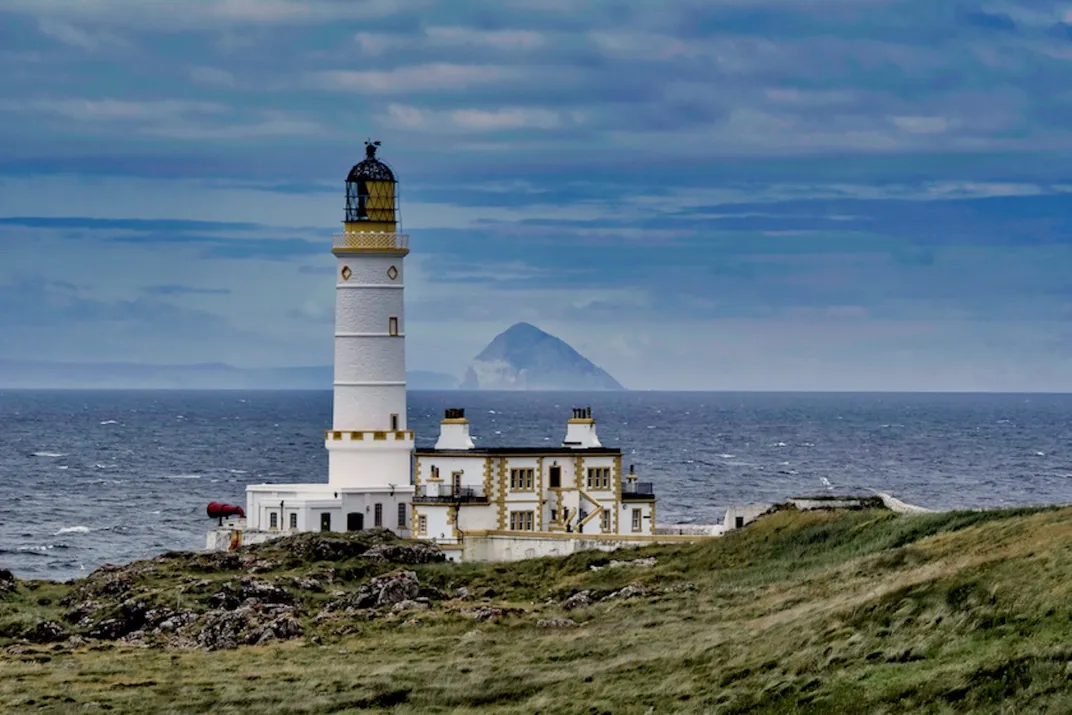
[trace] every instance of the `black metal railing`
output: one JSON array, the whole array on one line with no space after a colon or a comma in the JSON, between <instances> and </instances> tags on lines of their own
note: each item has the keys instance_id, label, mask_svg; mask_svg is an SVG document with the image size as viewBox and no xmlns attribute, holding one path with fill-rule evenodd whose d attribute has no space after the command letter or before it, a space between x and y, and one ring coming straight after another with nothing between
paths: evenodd
<instances>
[{"instance_id":1,"label":"black metal railing","mask_svg":"<svg viewBox=\"0 0 1072 715\"><path fill-rule=\"evenodd\" d=\"M412 500L416 503L436 504L486 503L489 501L482 488L460 488L440 487L437 493L431 493L426 485L417 486Z\"/></svg>"},{"instance_id":2,"label":"black metal railing","mask_svg":"<svg viewBox=\"0 0 1072 715\"><path fill-rule=\"evenodd\" d=\"M622 485L622 498L624 501L633 500L651 500L654 496L653 482L627 482Z\"/></svg>"}]
</instances>

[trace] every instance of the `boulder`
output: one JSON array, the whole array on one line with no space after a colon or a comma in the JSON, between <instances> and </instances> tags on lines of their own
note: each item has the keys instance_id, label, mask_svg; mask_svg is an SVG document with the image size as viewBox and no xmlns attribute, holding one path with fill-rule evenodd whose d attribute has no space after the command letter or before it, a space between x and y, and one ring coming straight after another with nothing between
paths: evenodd
<instances>
[{"instance_id":1,"label":"boulder","mask_svg":"<svg viewBox=\"0 0 1072 715\"><path fill-rule=\"evenodd\" d=\"M629 599L648 595L648 589L640 584L631 584L606 596L603 601L619 599Z\"/></svg>"},{"instance_id":2,"label":"boulder","mask_svg":"<svg viewBox=\"0 0 1072 715\"><path fill-rule=\"evenodd\" d=\"M0 569L0 597L15 590L17 585L16 579L10 570L6 569Z\"/></svg>"},{"instance_id":3,"label":"boulder","mask_svg":"<svg viewBox=\"0 0 1072 715\"><path fill-rule=\"evenodd\" d=\"M584 590L574 594L567 599L563 604L564 610L572 610L589 606L594 602L592 592L588 590Z\"/></svg>"},{"instance_id":4,"label":"boulder","mask_svg":"<svg viewBox=\"0 0 1072 715\"><path fill-rule=\"evenodd\" d=\"M209 598L209 604L212 609L233 610L246 603L253 602L271 604L282 604L289 605L293 603L293 596L283 587L248 576L244 576L236 581L229 581L218 591Z\"/></svg>"},{"instance_id":5,"label":"boulder","mask_svg":"<svg viewBox=\"0 0 1072 715\"><path fill-rule=\"evenodd\" d=\"M420 586L416 573L411 571L401 571L374 578L361 586L355 596L356 608L367 608L389 606L408 600L414 600L419 596Z\"/></svg>"},{"instance_id":6,"label":"boulder","mask_svg":"<svg viewBox=\"0 0 1072 715\"><path fill-rule=\"evenodd\" d=\"M570 628L579 626L573 619L567 619L541 619L537 621L537 626L543 628Z\"/></svg>"},{"instance_id":7,"label":"boulder","mask_svg":"<svg viewBox=\"0 0 1072 715\"><path fill-rule=\"evenodd\" d=\"M26 628L21 635L22 638L32 643L41 644L61 642L68 639L68 634L61 625L53 621L43 621Z\"/></svg>"},{"instance_id":8,"label":"boulder","mask_svg":"<svg viewBox=\"0 0 1072 715\"><path fill-rule=\"evenodd\" d=\"M446 561L446 556L438 546L429 542L419 542L411 544L385 544L373 547L364 553L364 558L379 563L393 563L413 565L442 562Z\"/></svg>"},{"instance_id":9,"label":"boulder","mask_svg":"<svg viewBox=\"0 0 1072 715\"><path fill-rule=\"evenodd\" d=\"M198 645L209 650L233 649L241 645L252 645L261 644L273 640L287 640L301 635L303 629L294 614L294 609L289 606L276 606L263 609L245 606L233 610L216 610L205 614L195 627L198 631L195 640Z\"/></svg>"},{"instance_id":10,"label":"boulder","mask_svg":"<svg viewBox=\"0 0 1072 715\"><path fill-rule=\"evenodd\" d=\"M404 600L397 603L392 607L392 611L399 612L410 610L426 610L430 608L430 604L426 601L410 600Z\"/></svg>"}]
</instances>

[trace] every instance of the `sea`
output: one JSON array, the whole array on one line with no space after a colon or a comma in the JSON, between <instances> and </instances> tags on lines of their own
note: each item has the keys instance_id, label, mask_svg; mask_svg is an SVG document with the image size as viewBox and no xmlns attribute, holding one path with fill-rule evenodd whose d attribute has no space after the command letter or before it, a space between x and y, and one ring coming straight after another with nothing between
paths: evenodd
<instances>
[{"instance_id":1,"label":"sea","mask_svg":"<svg viewBox=\"0 0 1072 715\"><path fill-rule=\"evenodd\" d=\"M561 443L572 408L591 406L603 445L622 448L624 462L655 487L659 523L717 523L728 505L778 502L792 496L887 492L907 502L937 509L974 508L1072 502L1072 395L1028 394L728 393L645 392L559 393L410 391L409 426L416 431L418 446L433 446L444 408L465 407L478 446L553 446ZM330 391L0 391L0 565L21 577L65 580L83 576L105 563L123 563L168 551L201 549L214 522L204 511L210 500L244 505L246 483L326 482L327 461L322 432L331 425Z\"/></svg>"}]
</instances>

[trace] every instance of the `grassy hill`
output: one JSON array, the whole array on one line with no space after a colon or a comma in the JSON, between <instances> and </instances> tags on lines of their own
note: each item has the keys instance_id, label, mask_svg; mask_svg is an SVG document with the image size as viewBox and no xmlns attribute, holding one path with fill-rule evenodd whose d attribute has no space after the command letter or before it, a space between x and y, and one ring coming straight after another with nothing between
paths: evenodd
<instances>
[{"instance_id":1,"label":"grassy hill","mask_svg":"<svg viewBox=\"0 0 1072 715\"><path fill-rule=\"evenodd\" d=\"M885 511L778 513L709 543L491 565L437 563L434 550L395 544L384 534L301 536L228 554L172 554L67 584L21 581L0 598L0 711L58 713L98 708L114 712L313 713L363 712L646 713L1066 712L1072 695L1072 508L897 516Z\"/></svg>"}]
</instances>

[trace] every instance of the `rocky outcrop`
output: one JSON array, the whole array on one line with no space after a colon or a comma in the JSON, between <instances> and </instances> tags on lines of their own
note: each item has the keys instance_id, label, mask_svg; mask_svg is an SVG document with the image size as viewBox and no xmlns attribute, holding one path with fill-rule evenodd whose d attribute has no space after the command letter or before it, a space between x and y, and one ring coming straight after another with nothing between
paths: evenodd
<instances>
[{"instance_id":1,"label":"rocky outcrop","mask_svg":"<svg viewBox=\"0 0 1072 715\"><path fill-rule=\"evenodd\" d=\"M244 606L234 610L217 610L209 612L199 620L196 643L207 650L233 649L241 645L259 645L272 640L287 640L300 636L302 632L302 625L295 616L294 610L291 606L276 605L263 608L252 606Z\"/></svg>"},{"instance_id":2,"label":"rocky outcrop","mask_svg":"<svg viewBox=\"0 0 1072 715\"><path fill-rule=\"evenodd\" d=\"M12 572L6 569L0 569L0 597L1 597L16 590L17 584L16 580Z\"/></svg>"},{"instance_id":3,"label":"rocky outcrop","mask_svg":"<svg viewBox=\"0 0 1072 715\"><path fill-rule=\"evenodd\" d=\"M413 565L442 562L446 561L446 557L442 550L435 544L427 542L421 542L410 544L388 544L372 547L363 554L364 558L377 563L392 563Z\"/></svg>"}]
</instances>

